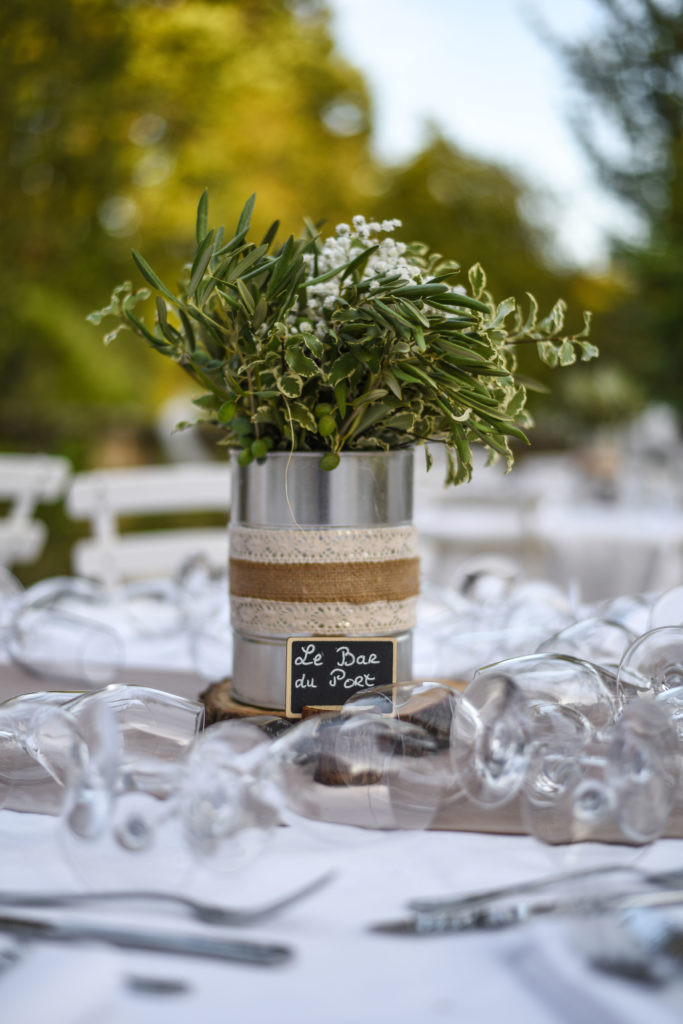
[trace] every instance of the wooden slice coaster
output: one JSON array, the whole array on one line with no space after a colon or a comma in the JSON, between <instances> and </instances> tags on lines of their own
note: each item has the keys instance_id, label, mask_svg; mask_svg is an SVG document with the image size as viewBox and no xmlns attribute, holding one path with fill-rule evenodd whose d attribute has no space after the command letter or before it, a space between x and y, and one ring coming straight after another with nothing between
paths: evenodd
<instances>
[{"instance_id":1,"label":"wooden slice coaster","mask_svg":"<svg viewBox=\"0 0 683 1024\"><path fill-rule=\"evenodd\" d=\"M205 704L205 721L206 727L216 722L229 719L247 719L257 716L265 716L280 719L284 722L299 721L299 718L288 717L284 710L271 709L248 705L235 699L231 693L232 683L230 677L213 684L199 695L199 699ZM306 718L322 713L320 708L307 706L302 709L302 718ZM451 681L441 680L444 684L452 687L457 690L461 690L465 684L459 681ZM410 714L404 716L409 720ZM414 710L411 705L410 711Z\"/></svg>"},{"instance_id":2,"label":"wooden slice coaster","mask_svg":"<svg viewBox=\"0 0 683 1024\"><path fill-rule=\"evenodd\" d=\"M246 719L258 716L273 716L277 718L287 719L284 710L269 709L248 705L234 699L231 692L232 682L230 677L213 684L199 695L199 700L205 704L205 725L209 726L219 721L236 718Z\"/></svg>"}]
</instances>

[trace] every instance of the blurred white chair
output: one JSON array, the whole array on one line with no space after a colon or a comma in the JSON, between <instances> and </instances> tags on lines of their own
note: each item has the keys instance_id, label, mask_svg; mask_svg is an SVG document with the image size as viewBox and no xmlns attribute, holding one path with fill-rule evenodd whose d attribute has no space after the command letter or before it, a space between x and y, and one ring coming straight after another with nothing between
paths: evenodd
<instances>
[{"instance_id":1,"label":"blurred white chair","mask_svg":"<svg viewBox=\"0 0 683 1024\"><path fill-rule=\"evenodd\" d=\"M515 473L506 476L502 461L487 466L485 455L478 450L474 452L474 472L472 481L444 489L445 460L442 452L434 445L434 467L426 474L420 448L416 452L416 475L414 521L417 528L423 576L431 582L442 585L451 585L461 563L477 555L505 555L518 561L530 577L537 576L541 568L542 552L535 533L535 508L538 501L539 486L519 486Z\"/></svg>"},{"instance_id":2,"label":"blurred white chair","mask_svg":"<svg viewBox=\"0 0 683 1024\"><path fill-rule=\"evenodd\" d=\"M46 524L34 516L37 505L44 501L50 503L58 500L65 491L72 467L68 459L60 456L42 454L0 453L0 502L9 505L7 512L0 516L0 565L9 566L18 563L29 563L35 561L42 553L47 537Z\"/></svg>"},{"instance_id":3,"label":"blurred white chair","mask_svg":"<svg viewBox=\"0 0 683 1024\"><path fill-rule=\"evenodd\" d=\"M230 495L230 475L227 463L212 462L194 463L144 466L121 469L102 469L75 475L66 503L67 514L74 520L89 520L92 536L77 541L72 550L72 567L75 574L100 580L108 587L121 581L170 575L192 556L202 555L212 568L223 569L227 568L228 548L227 525ZM219 512L225 515L225 525L215 527L124 530L120 517L171 515L198 512Z\"/></svg>"}]
</instances>

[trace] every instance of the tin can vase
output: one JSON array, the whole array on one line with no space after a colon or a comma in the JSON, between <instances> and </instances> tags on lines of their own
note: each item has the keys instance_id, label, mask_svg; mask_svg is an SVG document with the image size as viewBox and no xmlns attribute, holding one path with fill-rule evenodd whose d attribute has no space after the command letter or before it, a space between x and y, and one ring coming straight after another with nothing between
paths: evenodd
<instances>
[{"instance_id":1,"label":"tin can vase","mask_svg":"<svg viewBox=\"0 0 683 1024\"><path fill-rule=\"evenodd\" d=\"M243 468L232 456L232 491L230 529L230 600L233 644L232 696L238 701L262 708L284 710L287 704L287 639L294 637L386 637L395 640L395 673L397 680L409 680L412 673L412 639L419 588L417 533L413 523L413 450L403 449L386 452L344 452L336 469L327 471L320 469L320 453L273 453Z\"/></svg>"}]
</instances>

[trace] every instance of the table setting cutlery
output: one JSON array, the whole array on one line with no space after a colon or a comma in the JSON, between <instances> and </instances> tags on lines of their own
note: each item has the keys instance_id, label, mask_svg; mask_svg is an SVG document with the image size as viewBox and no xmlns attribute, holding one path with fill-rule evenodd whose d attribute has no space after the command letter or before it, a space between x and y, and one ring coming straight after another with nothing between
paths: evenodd
<instances>
[{"instance_id":1,"label":"table setting cutlery","mask_svg":"<svg viewBox=\"0 0 683 1024\"><path fill-rule=\"evenodd\" d=\"M178 908L202 923L217 926L234 926L262 922L323 888L332 880L335 872L329 871L298 888L270 902L248 907L228 907L200 901L178 893L137 890L96 891L68 893L44 892L12 892L0 891L0 907L35 908L39 909L85 907L98 904L114 905L144 903Z\"/></svg>"},{"instance_id":2,"label":"table setting cutlery","mask_svg":"<svg viewBox=\"0 0 683 1024\"><path fill-rule=\"evenodd\" d=\"M22 939L27 939L62 943L97 942L121 948L182 955L269 966L284 962L292 956L293 950L285 945L222 937L210 937L188 933L155 931L150 929L109 925L55 922L36 918L0 914L0 932L10 933Z\"/></svg>"},{"instance_id":3,"label":"table setting cutlery","mask_svg":"<svg viewBox=\"0 0 683 1024\"><path fill-rule=\"evenodd\" d=\"M487 894L464 897L459 901L413 901L410 905L414 912L411 916L390 921L373 923L370 927L373 932L402 935L428 935L497 930L525 923L536 917L551 916L591 917L633 909L678 906L683 904L683 882L676 872L644 876L646 881L653 882L657 887L649 889L587 894L544 891L543 883L522 885L495 891L493 897ZM558 876L564 880L581 878L581 872Z\"/></svg>"},{"instance_id":4,"label":"table setting cutlery","mask_svg":"<svg viewBox=\"0 0 683 1024\"><path fill-rule=\"evenodd\" d=\"M683 930L669 922L652 908L633 907L616 914L609 914L595 921L590 929L574 928L571 933L572 946L592 967L600 971L656 986L666 985L675 979L683 977Z\"/></svg>"},{"instance_id":5,"label":"table setting cutlery","mask_svg":"<svg viewBox=\"0 0 683 1024\"><path fill-rule=\"evenodd\" d=\"M591 866L549 875L503 886L450 897L433 897L413 899L407 904L413 910L426 913L457 911L462 908L489 903L496 900L547 890L575 882L582 883L590 879L602 876L631 875L644 884L671 886L673 888L679 885L683 888L683 869L676 869L658 872L645 872L636 865L612 863Z\"/></svg>"}]
</instances>

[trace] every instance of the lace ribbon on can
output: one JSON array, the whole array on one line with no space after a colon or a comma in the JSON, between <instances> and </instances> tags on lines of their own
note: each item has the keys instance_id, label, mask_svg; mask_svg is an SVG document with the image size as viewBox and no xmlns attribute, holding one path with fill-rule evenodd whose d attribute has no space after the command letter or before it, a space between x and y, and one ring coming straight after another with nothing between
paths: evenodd
<instances>
[{"instance_id":1,"label":"lace ribbon on can","mask_svg":"<svg viewBox=\"0 0 683 1024\"><path fill-rule=\"evenodd\" d=\"M275 637L299 634L324 635L348 634L367 635L399 632L415 626L417 596L419 591L419 560L417 554L417 532L414 526L277 530L237 525L230 527L230 576L231 616L234 627L249 634Z\"/></svg>"}]
</instances>

